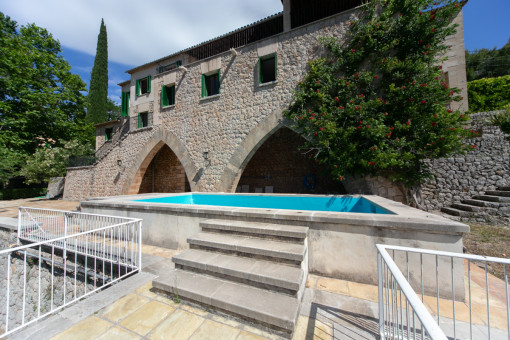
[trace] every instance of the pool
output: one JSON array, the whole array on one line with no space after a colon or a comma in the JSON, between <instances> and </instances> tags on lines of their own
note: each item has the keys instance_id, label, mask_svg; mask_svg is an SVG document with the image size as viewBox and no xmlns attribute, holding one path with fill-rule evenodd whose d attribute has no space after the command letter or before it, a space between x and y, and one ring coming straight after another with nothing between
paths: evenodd
<instances>
[{"instance_id":1,"label":"pool","mask_svg":"<svg viewBox=\"0 0 510 340\"><path fill-rule=\"evenodd\" d=\"M137 200L133 201L140 202L145 202L175 204L197 205L220 206L254 208L277 209L315 211L342 212L361 213L390 214L395 214L363 197L349 196L292 196L246 195L204 194L186 194L184 195L178 195Z\"/></svg>"}]
</instances>

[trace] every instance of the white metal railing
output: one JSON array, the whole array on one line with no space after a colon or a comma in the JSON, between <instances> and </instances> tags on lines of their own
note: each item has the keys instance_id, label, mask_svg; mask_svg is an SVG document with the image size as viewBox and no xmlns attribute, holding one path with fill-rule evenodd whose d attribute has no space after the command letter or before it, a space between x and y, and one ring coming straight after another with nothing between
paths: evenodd
<instances>
[{"instance_id":1,"label":"white metal railing","mask_svg":"<svg viewBox=\"0 0 510 340\"><path fill-rule=\"evenodd\" d=\"M379 330L382 339L445 339L449 338L476 339L510 339L509 285L507 268L510 264L510 259L505 259L466 254L386 245L376 245L378 252L379 316ZM501 280L489 274L488 269L491 264L499 264L503 267L504 279Z\"/></svg>"},{"instance_id":2,"label":"white metal railing","mask_svg":"<svg viewBox=\"0 0 510 340\"><path fill-rule=\"evenodd\" d=\"M0 251L0 337L7 335L97 291L139 271L141 267L142 223L140 219L136 219L42 209L37 209L20 207L18 225L18 241L31 243Z\"/></svg>"}]
</instances>

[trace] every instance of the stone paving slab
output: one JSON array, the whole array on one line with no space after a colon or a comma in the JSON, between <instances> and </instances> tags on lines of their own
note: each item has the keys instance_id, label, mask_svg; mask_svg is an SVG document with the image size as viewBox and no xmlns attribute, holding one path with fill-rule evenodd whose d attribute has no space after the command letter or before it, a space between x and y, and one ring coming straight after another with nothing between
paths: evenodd
<instances>
[{"instance_id":1,"label":"stone paving slab","mask_svg":"<svg viewBox=\"0 0 510 340\"><path fill-rule=\"evenodd\" d=\"M222 220L210 219L200 223L202 228L214 229L247 233L260 234L278 236L298 238L303 239L307 237L308 229L307 227L287 225L268 223L251 222L234 220Z\"/></svg>"}]
</instances>

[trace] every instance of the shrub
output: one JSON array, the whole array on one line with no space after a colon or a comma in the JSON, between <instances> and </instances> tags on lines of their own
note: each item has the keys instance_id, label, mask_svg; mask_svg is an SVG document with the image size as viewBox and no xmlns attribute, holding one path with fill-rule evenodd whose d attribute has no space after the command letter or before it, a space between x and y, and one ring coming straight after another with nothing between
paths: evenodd
<instances>
[{"instance_id":1,"label":"shrub","mask_svg":"<svg viewBox=\"0 0 510 340\"><path fill-rule=\"evenodd\" d=\"M510 75L492 78L486 78L468 82L469 107L471 112L482 112L503 109L506 105L510 104Z\"/></svg>"}]
</instances>

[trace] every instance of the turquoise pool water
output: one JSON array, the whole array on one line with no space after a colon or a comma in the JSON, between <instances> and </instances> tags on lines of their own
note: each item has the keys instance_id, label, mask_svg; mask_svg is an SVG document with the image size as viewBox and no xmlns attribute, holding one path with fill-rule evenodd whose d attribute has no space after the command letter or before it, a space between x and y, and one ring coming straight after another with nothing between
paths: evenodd
<instances>
[{"instance_id":1,"label":"turquoise pool water","mask_svg":"<svg viewBox=\"0 0 510 340\"><path fill-rule=\"evenodd\" d=\"M394 214L394 213L377 205L370 201L362 197L340 196L320 196L316 197L302 196L233 195L214 194L185 194L179 195L148 199L134 200L138 202L146 202L176 204L202 205L217 206L277 209L337 212L367 213L384 214Z\"/></svg>"}]
</instances>

